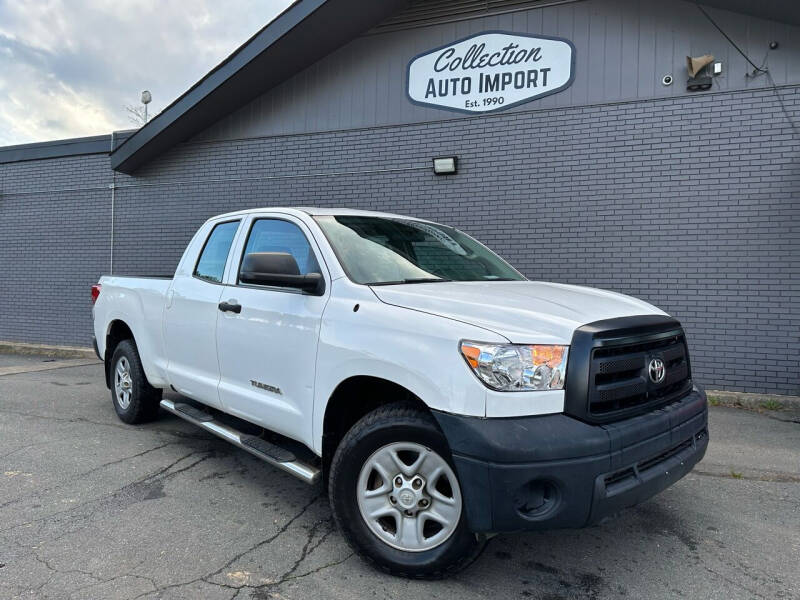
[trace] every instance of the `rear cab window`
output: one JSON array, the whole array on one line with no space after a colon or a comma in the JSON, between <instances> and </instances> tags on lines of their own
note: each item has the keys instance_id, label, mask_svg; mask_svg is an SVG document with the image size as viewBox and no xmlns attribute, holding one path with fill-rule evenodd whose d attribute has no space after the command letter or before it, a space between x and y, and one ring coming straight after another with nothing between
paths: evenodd
<instances>
[{"instance_id":1,"label":"rear cab window","mask_svg":"<svg viewBox=\"0 0 800 600\"><path fill-rule=\"evenodd\" d=\"M236 220L217 224L210 233L199 256L193 275L198 278L213 283L222 283L226 264L231 247L240 222Z\"/></svg>"}]
</instances>

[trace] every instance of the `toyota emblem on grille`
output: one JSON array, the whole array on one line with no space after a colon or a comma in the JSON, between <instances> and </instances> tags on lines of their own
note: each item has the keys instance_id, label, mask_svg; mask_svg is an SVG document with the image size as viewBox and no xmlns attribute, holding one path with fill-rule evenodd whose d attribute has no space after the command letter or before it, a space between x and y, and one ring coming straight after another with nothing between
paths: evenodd
<instances>
[{"instance_id":1,"label":"toyota emblem on grille","mask_svg":"<svg viewBox=\"0 0 800 600\"><path fill-rule=\"evenodd\" d=\"M654 358L649 362L648 369L649 377L652 382L658 384L664 381L666 373L666 369L663 360L659 358Z\"/></svg>"}]
</instances>

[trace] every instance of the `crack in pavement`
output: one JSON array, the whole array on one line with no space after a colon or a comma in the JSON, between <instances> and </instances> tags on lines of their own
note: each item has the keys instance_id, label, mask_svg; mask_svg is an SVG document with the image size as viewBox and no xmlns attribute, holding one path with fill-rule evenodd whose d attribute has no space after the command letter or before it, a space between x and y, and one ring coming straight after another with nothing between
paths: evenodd
<instances>
[{"instance_id":1,"label":"crack in pavement","mask_svg":"<svg viewBox=\"0 0 800 600\"><path fill-rule=\"evenodd\" d=\"M238 591L242 589L260 587L243 584L237 585L218 582L211 579L221 573L232 565L238 560L250 553L271 543L288 530L290 526L306 513L308 509L322 497L322 494L317 494L307 503L303 506L299 512L292 517L277 530L274 534L263 540L240 552L231 558L215 571L188 581L181 582L158 587L155 590L146 592L135 597L133 600L137 600L150 594L160 594L167 590L185 587L196 583L203 582L218 587Z\"/></svg>"},{"instance_id":2,"label":"crack in pavement","mask_svg":"<svg viewBox=\"0 0 800 600\"><path fill-rule=\"evenodd\" d=\"M734 468L724 471L712 471L702 470L695 468L691 473L701 476L708 477L723 478L737 480L786 483L800 483L800 475L776 471L764 471L745 469L740 473L736 472Z\"/></svg>"},{"instance_id":3,"label":"crack in pavement","mask_svg":"<svg viewBox=\"0 0 800 600\"><path fill-rule=\"evenodd\" d=\"M127 461L142 456L170 445L176 444L179 442L167 442L158 446L145 450L141 452L99 465L87 471L74 475L73 479L81 478L101 470L107 467ZM37 497L60 489L68 485L73 481L51 486L28 492L23 496L0 503L0 509L28 500L33 497Z\"/></svg>"},{"instance_id":4,"label":"crack in pavement","mask_svg":"<svg viewBox=\"0 0 800 600\"><path fill-rule=\"evenodd\" d=\"M181 440L186 439L202 441L209 441L222 442L219 438L211 434L197 433L194 427L191 432L166 429L155 427L138 427L116 422L101 422L95 421L82 417L62 418L56 416L44 415L6 409L0 409L0 413L12 414L24 417L68 423L86 424L96 426L101 426L119 429L130 432L153 433L173 437ZM175 417L175 423L184 423L179 418ZM169 424L168 419L164 419L165 424ZM31 446L44 445L45 444L35 444ZM55 441L66 441L63 439Z\"/></svg>"},{"instance_id":5,"label":"crack in pavement","mask_svg":"<svg viewBox=\"0 0 800 600\"><path fill-rule=\"evenodd\" d=\"M215 436L207 434L197 435L187 432L175 431L153 427L140 427L124 424L120 422L104 422L96 421L83 417L75 417L67 418L50 415L45 415L7 409L0 409L0 414L10 414L29 418L53 421L67 423L75 423L114 428L132 432L136 431L161 434L183 439L210 440L220 440ZM182 422L176 416L174 422Z\"/></svg>"},{"instance_id":6,"label":"crack in pavement","mask_svg":"<svg viewBox=\"0 0 800 600\"><path fill-rule=\"evenodd\" d=\"M235 562L244 556L264 546L269 544L280 536L320 498L323 494L316 494L309 502L303 506L301 510L286 523L274 534L268 538L256 544L244 551L238 554L232 558L216 571L204 576L207 578L218 575L224 570L229 567Z\"/></svg>"},{"instance_id":7,"label":"crack in pavement","mask_svg":"<svg viewBox=\"0 0 800 600\"><path fill-rule=\"evenodd\" d=\"M257 586L247 586L260 590L278 586L291 579L297 579L305 575L293 576L296 571L302 562L320 546L333 532L334 528L330 527L333 522L332 516L326 519L322 519L314 523L309 530L307 539L302 549L299 557L289 569L279 577L277 581ZM312 547L311 544L319 528L322 524L328 524L328 529Z\"/></svg>"},{"instance_id":8,"label":"crack in pavement","mask_svg":"<svg viewBox=\"0 0 800 600\"><path fill-rule=\"evenodd\" d=\"M27 449L54 443L60 442L62 440L54 440L50 441L24 445L16 448L5 454L0 455L0 459L4 459L9 457L16 453L21 451Z\"/></svg>"},{"instance_id":9,"label":"crack in pavement","mask_svg":"<svg viewBox=\"0 0 800 600\"><path fill-rule=\"evenodd\" d=\"M79 476L85 476L110 466L143 456L150 453L171 445L177 444L177 442L165 442L163 444L153 447L132 455L120 458L116 460L100 465L80 474Z\"/></svg>"},{"instance_id":10,"label":"crack in pavement","mask_svg":"<svg viewBox=\"0 0 800 600\"><path fill-rule=\"evenodd\" d=\"M75 595L77 592L89 589L96 586L110 583L120 579L130 578L143 580L149 583L154 588L144 594L149 594L156 593L157 587L155 581L151 578L143 575L139 575L128 572L105 579L99 579L94 583L72 589L71 596Z\"/></svg>"},{"instance_id":11,"label":"crack in pavement","mask_svg":"<svg viewBox=\"0 0 800 600\"><path fill-rule=\"evenodd\" d=\"M48 560L42 557L34 550L29 553L35 560L47 568L51 572L64 575L69 574L81 574L89 577L97 582L101 582L103 580L90 572L78 569L60 569L50 564Z\"/></svg>"},{"instance_id":12,"label":"crack in pavement","mask_svg":"<svg viewBox=\"0 0 800 600\"><path fill-rule=\"evenodd\" d=\"M126 573L115 575L109 578L103 579L87 572L83 572L96 580L92 583L76 587L72 591L70 595L74 595L78 592L100 585L110 583L119 579L129 578L140 579L148 582L152 586L153 590L145 593L153 593L153 591L157 589L157 585L153 579L144 575L135 574L131 572L143 564L144 560L142 560L133 567L129 569ZM60 571L59 572L64 573L64 571Z\"/></svg>"},{"instance_id":13,"label":"crack in pavement","mask_svg":"<svg viewBox=\"0 0 800 600\"><path fill-rule=\"evenodd\" d=\"M767 600L767 597L733 580L719 572L714 570L706 565L703 565L706 570L707 571L717 576L728 583L736 587L745 591L755 597Z\"/></svg>"},{"instance_id":14,"label":"crack in pavement","mask_svg":"<svg viewBox=\"0 0 800 600\"><path fill-rule=\"evenodd\" d=\"M154 481L166 481L198 465L216 454L214 450L208 451L193 451L181 457L155 472L146 475L108 494L71 506L66 509L29 521L11 526L0 530L0 533L14 530L23 527L28 527L34 524L55 521L60 517L67 514L73 514L73 518L82 518L74 513L82 508L97 505L90 513L82 517L84 521L88 520L100 509L102 504L106 504L114 500L128 495L135 496L135 491L145 483L150 483ZM167 471L181 462L199 454L206 454L208 455L180 469L167 473ZM64 536L59 536L50 540L54 541ZM75 530L63 534L74 532ZM133 498L135 503L137 499Z\"/></svg>"},{"instance_id":15,"label":"crack in pavement","mask_svg":"<svg viewBox=\"0 0 800 600\"><path fill-rule=\"evenodd\" d=\"M111 427L128 431L137 429L132 426L119 423L93 421L84 417L78 417L66 418L48 415L44 415L13 410L5 409L0 409L0 413L17 415L30 418L34 418L58 422L71 423L84 423L97 426Z\"/></svg>"},{"instance_id":16,"label":"crack in pavement","mask_svg":"<svg viewBox=\"0 0 800 600\"><path fill-rule=\"evenodd\" d=\"M5 532L32 525L36 523L58 522L63 515L69 514L70 526L79 521L79 527L71 527L60 535L48 538L48 543L52 544L67 535L73 534L83 528L81 525L92 519L101 508L117 499L130 496L134 502L141 501L137 497L137 490L142 490L143 499L148 499L142 485L155 482L161 483L189 470L217 454L213 450L204 452L196 451L184 455L157 471L146 475L116 490L110 494L31 521L13 526L0 531ZM38 553L35 548L30 548L4 534L2 537L22 550L21 557L30 556L50 572L50 576L38 586L31 589L35 594L52 582L56 575L80 574L91 578L95 582L72 591L111 582L124 577L136 578L148 581L154 590L159 588L153 579L133 572L116 575L112 578L104 579L89 571L78 569L60 569ZM199 454L207 454L182 468L171 470L182 462ZM86 515L74 515L75 511L95 504ZM157 448L153 448L139 453L139 455L151 452Z\"/></svg>"},{"instance_id":17,"label":"crack in pavement","mask_svg":"<svg viewBox=\"0 0 800 600\"><path fill-rule=\"evenodd\" d=\"M309 549L309 541L304 547L302 555L295 563L291 569L285 573L275 582L257 586L244 586L251 587L255 590L255 598L265 600L270 598L269 590L282 585L291 581L295 581L318 573L326 569L341 565L356 554L352 551L343 558L339 560L324 564L317 568L295 576L294 573L301 563L317 549L335 530L334 528L324 534L316 544Z\"/></svg>"},{"instance_id":18,"label":"crack in pavement","mask_svg":"<svg viewBox=\"0 0 800 600\"><path fill-rule=\"evenodd\" d=\"M296 581L315 574L327 569L343 564L355 555L355 552L351 552L342 559L328 563L299 575L296 575L283 578L273 584L268 584L255 587L255 598L258 600L267 600L271 598L271 594L265 594L263 588L273 588L292 581ZM249 588L250 586L244 586Z\"/></svg>"},{"instance_id":19,"label":"crack in pavement","mask_svg":"<svg viewBox=\"0 0 800 600\"><path fill-rule=\"evenodd\" d=\"M102 579L90 572L79 569L60 569L52 565L48 560L41 556L36 551L37 547L32 548L24 545L11 538L3 536L6 541L13 544L23 551L20 557L30 556L38 563L45 567L50 574L40 585L33 589L33 591L38 591L51 583L56 575L80 574L88 577L96 581L92 585L102 581Z\"/></svg>"}]
</instances>

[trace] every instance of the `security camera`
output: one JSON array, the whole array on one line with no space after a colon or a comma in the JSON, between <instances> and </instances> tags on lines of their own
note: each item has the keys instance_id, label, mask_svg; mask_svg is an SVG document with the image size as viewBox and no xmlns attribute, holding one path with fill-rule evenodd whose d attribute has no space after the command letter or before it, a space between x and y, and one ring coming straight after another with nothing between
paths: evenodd
<instances>
[{"instance_id":1,"label":"security camera","mask_svg":"<svg viewBox=\"0 0 800 600\"><path fill-rule=\"evenodd\" d=\"M668 86L672 84L673 82L673 77L670 75L664 75L662 79L662 83L664 86Z\"/></svg>"}]
</instances>

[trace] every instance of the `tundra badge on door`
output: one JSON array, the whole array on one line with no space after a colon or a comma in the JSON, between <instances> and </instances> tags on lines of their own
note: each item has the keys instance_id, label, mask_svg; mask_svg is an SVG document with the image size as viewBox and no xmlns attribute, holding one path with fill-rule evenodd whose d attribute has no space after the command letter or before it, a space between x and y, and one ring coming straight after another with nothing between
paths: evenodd
<instances>
[{"instance_id":1,"label":"tundra badge on door","mask_svg":"<svg viewBox=\"0 0 800 600\"><path fill-rule=\"evenodd\" d=\"M280 388L273 386L254 380L250 380L251 386L261 389L280 395L282 394Z\"/></svg>"}]
</instances>

